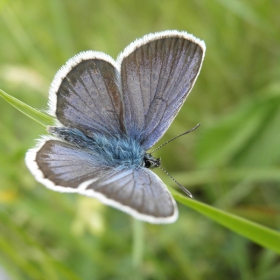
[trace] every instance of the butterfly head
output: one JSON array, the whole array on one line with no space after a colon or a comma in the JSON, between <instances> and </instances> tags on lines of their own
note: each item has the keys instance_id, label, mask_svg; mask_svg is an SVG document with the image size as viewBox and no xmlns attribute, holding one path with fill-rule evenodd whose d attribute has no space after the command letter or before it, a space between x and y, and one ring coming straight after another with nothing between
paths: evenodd
<instances>
[{"instance_id":1,"label":"butterfly head","mask_svg":"<svg viewBox=\"0 0 280 280\"><path fill-rule=\"evenodd\" d=\"M144 157L143 166L146 168L150 168L150 169L158 167L161 165L161 158L154 158L151 154L147 153L146 153Z\"/></svg>"}]
</instances>

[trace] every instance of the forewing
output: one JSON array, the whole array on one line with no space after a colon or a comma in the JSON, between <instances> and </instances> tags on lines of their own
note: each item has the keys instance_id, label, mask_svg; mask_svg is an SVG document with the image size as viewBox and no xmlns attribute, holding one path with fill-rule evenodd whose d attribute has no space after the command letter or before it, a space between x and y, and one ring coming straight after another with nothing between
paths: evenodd
<instances>
[{"instance_id":1,"label":"forewing","mask_svg":"<svg viewBox=\"0 0 280 280\"><path fill-rule=\"evenodd\" d=\"M80 185L86 181L95 178L96 180L100 177L102 177L106 169L95 156L91 154L87 151L82 149L78 149L76 146L57 140L53 139L50 137L46 137L41 139L35 148L29 150L26 155L26 163L31 172L35 177L36 179L47 187L56 191L67 192L77 192Z\"/></svg>"},{"instance_id":2,"label":"forewing","mask_svg":"<svg viewBox=\"0 0 280 280\"><path fill-rule=\"evenodd\" d=\"M148 35L137 40L127 47L117 60L121 65L121 79L123 94L125 119L125 123L128 133L133 137L140 135L143 146L148 149L156 143L162 136L168 128L179 111L190 91L199 73L204 56L205 48L204 42L185 32L168 31Z\"/></svg>"},{"instance_id":3,"label":"forewing","mask_svg":"<svg viewBox=\"0 0 280 280\"><path fill-rule=\"evenodd\" d=\"M86 195L98 198L102 202L117 208L129 214L138 219L152 223L170 223L175 221L178 216L178 212L176 204L173 198L164 184L156 174L145 168L133 169L108 170L106 176L98 180L89 181L81 188L81 192Z\"/></svg>"},{"instance_id":4,"label":"forewing","mask_svg":"<svg viewBox=\"0 0 280 280\"><path fill-rule=\"evenodd\" d=\"M109 135L115 133L119 134L124 130L123 121L123 111L122 100L117 79L117 71L115 61L109 56L103 53L91 51L87 51L79 54L70 59L58 72L55 77L50 89L49 106L49 113L56 116L59 121L65 126L77 128L86 134L93 133L99 133Z\"/></svg>"}]
</instances>

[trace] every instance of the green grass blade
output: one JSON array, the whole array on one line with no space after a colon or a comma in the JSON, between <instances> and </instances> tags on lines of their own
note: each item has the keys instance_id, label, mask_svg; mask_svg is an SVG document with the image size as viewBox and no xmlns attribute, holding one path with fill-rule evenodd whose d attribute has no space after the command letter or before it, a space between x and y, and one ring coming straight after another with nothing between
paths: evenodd
<instances>
[{"instance_id":1,"label":"green grass blade","mask_svg":"<svg viewBox=\"0 0 280 280\"><path fill-rule=\"evenodd\" d=\"M26 104L12 96L0 89L0 96L17 109L30 118L34 120L40 124L45 127L48 125L52 125L54 122L54 118L49 115L38 110Z\"/></svg>"},{"instance_id":2,"label":"green grass blade","mask_svg":"<svg viewBox=\"0 0 280 280\"><path fill-rule=\"evenodd\" d=\"M170 189L171 193L177 201L208 217L227 228L243 236L264 247L272 250L280 254L280 233L274 230L237 216L223 211L205 204L193 199L188 198L183 196L173 189Z\"/></svg>"}]
</instances>

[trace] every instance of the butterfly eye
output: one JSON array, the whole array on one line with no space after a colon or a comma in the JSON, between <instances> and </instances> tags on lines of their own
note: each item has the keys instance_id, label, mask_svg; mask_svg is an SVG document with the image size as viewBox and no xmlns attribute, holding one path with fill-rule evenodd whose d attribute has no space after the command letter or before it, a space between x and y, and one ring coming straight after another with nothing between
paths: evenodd
<instances>
[{"instance_id":1,"label":"butterfly eye","mask_svg":"<svg viewBox=\"0 0 280 280\"><path fill-rule=\"evenodd\" d=\"M161 164L161 158L155 158L149 154L145 154L144 158L143 167L153 169L151 168L159 167Z\"/></svg>"}]
</instances>

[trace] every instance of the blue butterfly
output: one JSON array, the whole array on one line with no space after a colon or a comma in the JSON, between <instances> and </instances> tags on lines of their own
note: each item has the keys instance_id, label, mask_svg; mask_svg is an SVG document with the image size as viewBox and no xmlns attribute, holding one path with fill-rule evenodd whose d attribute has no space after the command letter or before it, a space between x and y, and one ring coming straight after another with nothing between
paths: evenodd
<instances>
[{"instance_id":1,"label":"blue butterfly","mask_svg":"<svg viewBox=\"0 0 280 280\"><path fill-rule=\"evenodd\" d=\"M56 74L49 91L49 113L56 117L56 125L46 128L51 136L45 136L38 140L38 144L26 153L26 164L37 181L54 191L78 193L99 199L101 202L119 209L138 219L152 223L172 223L178 218L177 205L164 183L149 169L160 165L160 159L154 158L148 151L164 134L179 111L195 82L201 68L206 48L204 42L185 32L165 31L147 35L131 43L118 57L117 62L103 52L89 51L81 52L69 60Z\"/></svg>"}]
</instances>

